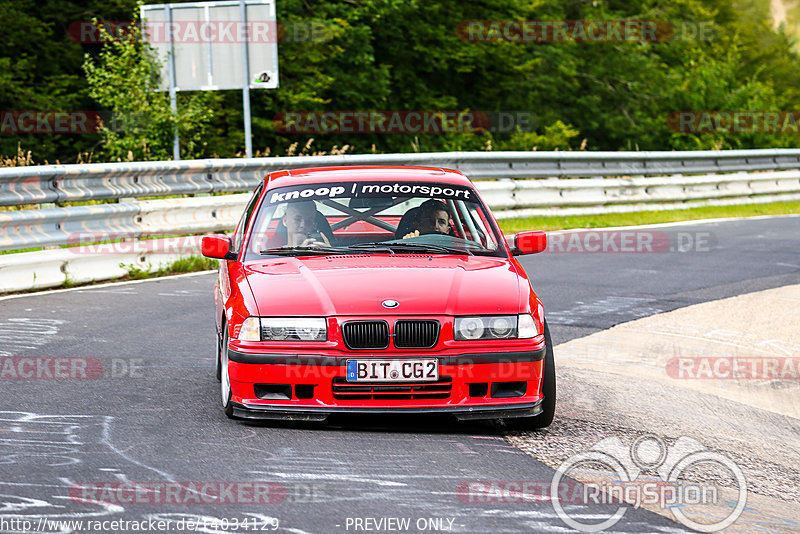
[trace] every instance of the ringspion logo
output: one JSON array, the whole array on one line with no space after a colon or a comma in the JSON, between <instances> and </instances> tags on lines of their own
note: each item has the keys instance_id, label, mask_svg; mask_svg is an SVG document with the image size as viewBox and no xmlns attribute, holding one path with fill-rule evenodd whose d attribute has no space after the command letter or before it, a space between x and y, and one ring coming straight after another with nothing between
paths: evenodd
<instances>
[{"instance_id":1,"label":"ringspion logo","mask_svg":"<svg viewBox=\"0 0 800 534\"><path fill-rule=\"evenodd\" d=\"M552 480L551 501L555 512L566 525L581 532L596 532L614 527L623 517L628 509L623 503L635 506L649 505L669 510L680 523L692 529L704 532L714 532L729 527L740 517L745 508L747 499L747 484L741 468L726 456L708 449L695 439L688 437L679 437L671 447L657 436L648 434L638 437L628 446L618 436L603 439L588 450L571 456L559 466ZM618 504L614 512L599 511L590 517L573 517L573 510L565 508L559 490L564 481L578 478L582 483L584 503ZM699 468L709 474L702 483L692 482L687 474L695 473ZM709 515L706 507L719 505L728 512L725 516ZM730 487L737 498L732 501L722 494Z\"/></svg>"}]
</instances>

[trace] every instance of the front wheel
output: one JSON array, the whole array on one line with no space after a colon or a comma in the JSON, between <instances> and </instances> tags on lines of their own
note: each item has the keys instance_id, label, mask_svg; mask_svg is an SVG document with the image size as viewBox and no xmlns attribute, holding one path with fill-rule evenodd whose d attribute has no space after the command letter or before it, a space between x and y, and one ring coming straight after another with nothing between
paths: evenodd
<instances>
[{"instance_id":1,"label":"front wheel","mask_svg":"<svg viewBox=\"0 0 800 534\"><path fill-rule=\"evenodd\" d=\"M233 406L231 400L232 395L230 381L228 366L228 334L227 325L223 324L223 329L222 342L220 348L220 364L221 400L225 415L230 418L233 418Z\"/></svg>"},{"instance_id":2,"label":"front wheel","mask_svg":"<svg viewBox=\"0 0 800 534\"><path fill-rule=\"evenodd\" d=\"M534 430L548 427L554 419L556 399L556 379L553 348L548 326L545 320L544 325L544 332L546 349L544 361L544 367L542 388L542 392L544 397L542 401L542 412L535 416L515 418L508 418L504 420L506 428L513 430Z\"/></svg>"}]
</instances>

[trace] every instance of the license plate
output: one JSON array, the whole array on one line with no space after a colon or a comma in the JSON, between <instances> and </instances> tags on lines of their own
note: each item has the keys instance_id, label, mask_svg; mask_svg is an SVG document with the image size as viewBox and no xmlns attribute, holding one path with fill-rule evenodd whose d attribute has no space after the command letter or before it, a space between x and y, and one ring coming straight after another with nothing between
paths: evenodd
<instances>
[{"instance_id":1,"label":"license plate","mask_svg":"<svg viewBox=\"0 0 800 534\"><path fill-rule=\"evenodd\" d=\"M359 360L346 360L346 378L348 382L401 382L434 381L439 380L438 359L418 359L384 360L363 359Z\"/></svg>"}]
</instances>

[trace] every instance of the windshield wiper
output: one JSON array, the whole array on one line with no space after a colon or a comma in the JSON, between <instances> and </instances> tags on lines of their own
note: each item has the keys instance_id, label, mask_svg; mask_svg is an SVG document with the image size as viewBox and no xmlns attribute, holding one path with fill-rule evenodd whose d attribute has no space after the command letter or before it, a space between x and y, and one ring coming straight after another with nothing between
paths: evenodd
<instances>
[{"instance_id":1,"label":"windshield wiper","mask_svg":"<svg viewBox=\"0 0 800 534\"><path fill-rule=\"evenodd\" d=\"M390 254L394 254L394 251L388 246L382 243L369 242L367 243L362 243L349 245L347 248L349 249L362 250L376 251L383 252L387 252Z\"/></svg>"},{"instance_id":2,"label":"windshield wiper","mask_svg":"<svg viewBox=\"0 0 800 534\"><path fill-rule=\"evenodd\" d=\"M436 252L451 254L460 254L473 255L472 251L440 245L419 243L387 242L385 243L368 243L352 245L348 248L388 249L392 251Z\"/></svg>"},{"instance_id":3,"label":"windshield wiper","mask_svg":"<svg viewBox=\"0 0 800 534\"><path fill-rule=\"evenodd\" d=\"M301 255L318 255L341 254L346 254L350 252L347 249L339 247L285 247L265 249L260 251L260 254L265 255L282 255L286 256Z\"/></svg>"},{"instance_id":4,"label":"windshield wiper","mask_svg":"<svg viewBox=\"0 0 800 534\"><path fill-rule=\"evenodd\" d=\"M311 255L349 254L355 251L385 252L391 254L410 251L421 253L425 252L466 255L474 255L471 250L432 244L395 242L391 243L370 242L350 245L346 247L285 247L265 249L259 252L263 255L294 256Z\"/></svg>"}]
</instances>

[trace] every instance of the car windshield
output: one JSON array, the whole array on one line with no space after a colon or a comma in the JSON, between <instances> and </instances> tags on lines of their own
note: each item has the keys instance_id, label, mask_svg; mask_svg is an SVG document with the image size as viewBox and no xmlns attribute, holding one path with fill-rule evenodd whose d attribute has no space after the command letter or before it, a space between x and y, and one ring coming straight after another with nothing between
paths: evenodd
<instances>
[{"instance_id":1,"label":"car windshield","mask_svg":"<svg viewBox=\"0 0 800 534\"><path fill-rule=\"evenodd\" d=\"M253 224L244 260L251 260L271 255L388 254L444 254L506 256L505 249L500 245L502 237L473 189L469 187L442 183L361 181L357 182L317 183L272 189L266 193Z\"/></svg>"}]
</instances>

